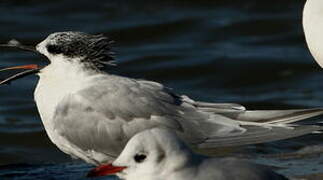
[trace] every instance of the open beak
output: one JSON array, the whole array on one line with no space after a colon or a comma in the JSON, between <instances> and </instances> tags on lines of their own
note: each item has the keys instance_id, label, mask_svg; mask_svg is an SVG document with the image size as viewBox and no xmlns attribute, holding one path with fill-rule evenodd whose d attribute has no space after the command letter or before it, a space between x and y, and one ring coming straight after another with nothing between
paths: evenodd
<instances>
[{"instance_id":1,"label":"open beak","mask_svg":"<svg viewBox=\"0 0 323 180\"><path fill-rule=\"evenodd\" d=\"M126 170L126 167L118 166L113 166L112 164L108 164L106 165L102 165L97 167L93 169L88 173L87 177L97 177L102 176L113 175L124 170L125 168Z\"/></svg>"},{"instance_id":2,"label":"open beak","mask_svg":"<svg viewBox=\"0 0 323 180\"><path fill-rule=\"evenodd\" d=\"M35 64L30 64L32 65L27 65L11 67L2 69L0 69L0 72L5 71L22 69L26 71L24 71L20 72L11 76L10 77L3 80L0 80L0 85L7 84L14 80L19 79L28 75L36 73L42 68ZM14 48L20 49L22 50L36 52L34 53L40 54L36 49L35 47L31 46L22 45L19 41L15 40L11 40L6 44L0 44L0 49L1 47Z\"/></svg>"},{"instance_id":3,"label":"open beak","mask_svg":"<svg viewBox=\"0 0 323 180\"><path fill-rule=\"evenodd\" d=\"M42 68L35 64L30 64L32 65L27 65L11 67L2 69L1 68L0 72L10 70L24 69L25 71L17 73L17 74L10 76L10 77L0 81L0 85L7 84L8 84L12 81L29 75L32 74L39 72L40 69Z\"/></svg>"}]
</instances>

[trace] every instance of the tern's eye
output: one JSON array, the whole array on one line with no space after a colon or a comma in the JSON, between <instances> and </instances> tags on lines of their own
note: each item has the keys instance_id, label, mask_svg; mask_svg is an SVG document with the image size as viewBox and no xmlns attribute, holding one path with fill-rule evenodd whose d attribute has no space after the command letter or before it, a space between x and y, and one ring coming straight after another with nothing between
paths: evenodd
<instances>
[{"instance_id":1,"label":"tern's eye","mask_svg":"<svg viewBox=\"0 0 323 180\"><path fill-rule=\"evenodd\" d=\"M48 52L52 54L59 54L63 53L62 48L60 46L56 45L47 45L46 47Z\"/></svg>"},{"instance_id":2,"label":"tern's eye","mask_svg":"<svg viewBox=\"0 0 323 180\"><path fill-rule=\"evenodd\" d=\"M134 156L134 160L138 163L139 163L143 162L146 158L147 156L144 154L137 154Z\"/></svg>"}]
</instances>

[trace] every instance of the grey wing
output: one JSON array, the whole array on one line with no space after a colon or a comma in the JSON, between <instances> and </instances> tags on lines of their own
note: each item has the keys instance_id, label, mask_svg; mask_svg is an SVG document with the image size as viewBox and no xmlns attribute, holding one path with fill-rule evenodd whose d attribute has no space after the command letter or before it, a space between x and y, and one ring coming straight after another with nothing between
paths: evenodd
<instances>
[{"instance_id":1,"label":"grey wing","mask_svg":"<svg viewBox=\"0 0 323 180\"><path fill-rule=\"evenodd\" d=\"M176 131L183 132L183 128L192 127L194 125L182 124L180 121L184 119L183 114L188 108L182 106L181 98L169 92L161 84L145 81L138 81L116 77L112 79L96 79L96 83L76 93L68 95L61 101L57 107L54 118L55 130L64 138L69 142L84 152L89 152L94 151L109 156L114 157L119 154L129 139L135 134L145 129L161 126L173 129ZM200 138L200 134L196 133L193 128L190 133L191 138ZM198 120L202 117L194 117Z\"/></svg>"},{"instance_id":2,"label":"grey wing","mask_svg":"<svg viewBox=\"0 0 323 180\"><path fill-rule=\"evenodd\" d=\"M315 125L303 125L291 124L299 121L306 120L312 117L322 115L323 113L323 109L321 108L306 109L286 110L247 110L242 106L238 104L221 104L202 102L198 102L191 100L185 96L184 100L195 106L197 110L223 116L226 118L239 122L241 128L246 129L242 134L234 135L235 134L219 137L209 136L206 140L197 144L197 147L203 149L207 148L222 147L261 143L285 139L291 138L322 131L323 127L320 123L321 119L317 119L316 121L311 121L310 123Z\"/></svg>"},{"instance_id":3,"label":"grey wing","mask_svg":"<svg viewBox=\"0 0 323 180\"><path fill-rule=\"evenodd\" d=\"M298 109L288 110L248 110L243 106L239 104L231 103L213 103L194 101L190 99L186 96L182 96L183 100L194 105L197 109L205 112L221 114L231 119L242 121L250 122L265 123L275 124L286 123L292 123L311 118L312 117L318 116L323 114L323 108Z\"/></svg>"},{"instance_id":4,"label":"grey wing","mask_svg":"<svg viewBox=\"0 0 323 180\"><path fill-rule=\"evenodd\" d=\"M80 148L85 151L94 151L113 156L115 156L119 154L128 140L136 133L148 128L159 127L165 127L173 129L183 138L189 143L198 145L203 148L212 148L220 146L259 143L274 140L286 138L285 134L279 132L285 132L286 127L269 128L271 124L265 123L249 122L245 123L239 117L246 112L242 106L235 104L220 104L196 102L184 96L178 96L174 94L168 89L159 84L154 82L124 78L116 76L105 76L92 80L94 83L84 89L65 98L59 105L55 114L56 130L69 141ZM306 129L298 133L294 133L293 129L288 129L290 137L302 134L310 133L319 129L316 127Z\"/></svg>"}]
</instances>

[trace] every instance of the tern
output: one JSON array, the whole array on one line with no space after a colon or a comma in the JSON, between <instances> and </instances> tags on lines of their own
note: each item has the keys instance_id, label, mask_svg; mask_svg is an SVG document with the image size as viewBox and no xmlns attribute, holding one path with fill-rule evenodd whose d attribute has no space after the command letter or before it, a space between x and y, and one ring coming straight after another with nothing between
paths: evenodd
<instances>
[{"instance_id":1,"label":"tern","mask_svg":"<svg viewBox=\"0 0 323 180\"><path fill-rule=\"evenodd\" d=\"M34 93L35 101L45 129L50 139L59 149L75 158L79 158L91 164L98 165L113 161L121 152L130 138L141 131L157 127L164 127L173 130L187 143L198 150L226 146L235 146L273 141L299 136L322 130L320 125L296 125L295 122L323 114L323 108L292 110L273 110L247 111L244 106L233 103L214 103L195 101L184 95L179 95L161 84L156 82L119 76L106 72L113 63L113 56L111 52L111 40L103 35L93 35L81 32L68 31L52 33L44 40L34 47L23 45L16 40L0 46L7 47L13 47L38 53L47 57L49 64L43 68L37 65L27 65L8 68L4 70L17 69L28 69L20 74L2 81L3 84L35 72L40 78Z\"/></svg>"},{"instance_id":2,"label":"tern","mask_svg":"<svg viewBox=\"0 0 323 180\"><path fill-rule=\"evenodd\" d=\"M271 170L266 166L252 163L245 160L241 160L234 158L213 158L193 153L185 143L178 138L174 132L164 129L155 128L140 132L131 138L120 155L113 163L101 166L94 169L89 172L88 176L91 177L103 176L116 174L120 178L126 180L196 180L279 180L288 180L283 176L278 174Z\"/></svg>"}]
</instances>

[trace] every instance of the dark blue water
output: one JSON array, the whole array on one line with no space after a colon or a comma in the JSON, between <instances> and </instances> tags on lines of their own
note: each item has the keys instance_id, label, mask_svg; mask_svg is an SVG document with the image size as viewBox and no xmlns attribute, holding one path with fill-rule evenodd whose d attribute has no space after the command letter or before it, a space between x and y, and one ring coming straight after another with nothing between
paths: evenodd
<instances>
[{"instance_id":1,"label":"dark blue water","mask_svg":"<svg viewBox=\"0 0 323 180\"><path fill-rule=\"evenodd\" d=\"M143 1L139 0L117 1L100 1L34 0L25 1L13 0L1 0L0 5L0 42L5 42L13 38L29 44L36 44L53 32L70 30L104 34L116 41L114 50L117 55L118 66L107 70L114 73L132 77L149 79L163 83L180 93L186 94L195 99L216 102L238 102L252 109L284 109L318 107L323 106L323 72L312 58L306 46L301 23L301 17L304 1L282 0L209 1L177 0ZM38 78L31 76L17 81L9 86L0 86L0 179L82 179L91 166L71 159L57 149L49 140L43 128L33 100L33 91ZM223 149L225 155L244 157L259 162L280 167L279 172L289 175L306 175L323 173L322 142L323 135L316 134L285 141L235 148ZM0 67L33 63L46 64L45 60L32 54L18 51L0 50Z\"/></svg>"}]
</instances>

